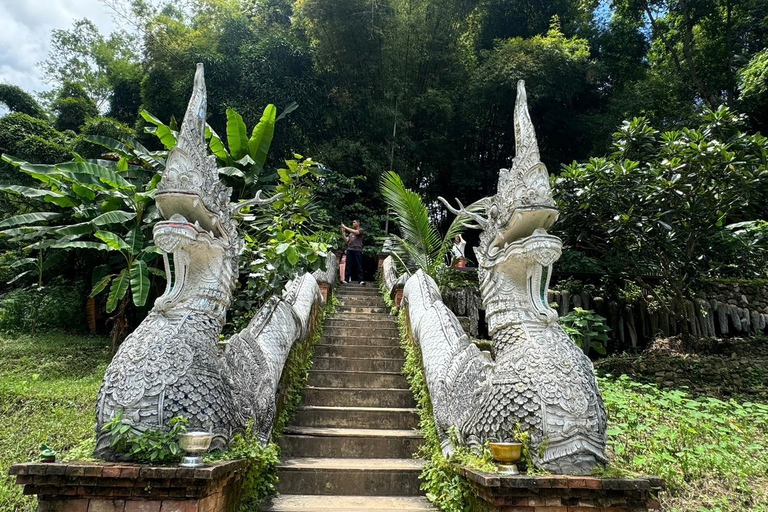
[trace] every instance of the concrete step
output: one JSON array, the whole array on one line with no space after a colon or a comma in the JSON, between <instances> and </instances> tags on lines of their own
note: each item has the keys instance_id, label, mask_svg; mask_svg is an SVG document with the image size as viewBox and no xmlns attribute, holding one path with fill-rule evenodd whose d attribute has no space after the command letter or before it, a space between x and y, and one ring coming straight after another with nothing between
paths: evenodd
<instances>
[{"instance_id":1,"label":"concrete step","mask_svg":"<svg viewBox=\"0 0 768 512\"><path fill-rule=\"evenodd\" d=\"M391 359L402 358L404 355L403 350L398 346L345 345L336 345L320 343L315 348L315 357L334 357L380 359Z\"/></svg>"},{"instance_id":2,"label":"concrete step","mask_svg":"<svg viewBox=\"0 0 768 512\"><path fill-rule=\"evenodd\" d=\"M278 484L277 489L280 494L348 495L357 496L364 494L370 496L420 496L418 477L424 461L410 459L340 458L287 458L277 465Z\"/></svg>"},{"instance_id":3,"label":"concrete step","mask_svg":"<svg viewBox=\"0 0 768 512\"><path fill-rule=\"evenodd\" d=\"M383 313L366 313L356 312L358 313L344 312L341 313L337 312L327 318L326 322L333 320L336 323L342 323L347 324L350 322L354 323L361 322L365 323L369 321L391 321L397 327L397 323L396 318Z\"/></svg>"},{"instance_id":4,"label":"concrete step","mask_svg":"<svg viewBox=\"0 0 768 512\"><path fill-rule=\"evenodd\" d=\"M317 370L312 369L309 373L308 385L319 387L352 388L389 388L408 389L409 387L406 378L398 372L374 372L352 371L339 371Z\"/></svg>"},{"instance_id":5,"label":"concrete step","mask_svg":"<svg viewBox=\"0 0 768 512\"><path fill-rule=\"evenodd\" d=\"M415 430L352 429L336 428L301 427L287 427L279 442L282 452L281 457L325 457L348 458L412 458L423 443L423 437Z\"/></svg>"},{"instance_id":6,"label":"concrete step","mask_svg":"<svg viewBox=\"0 0 768 512\"><path fill-rule=\"evenodd\" d=\"M374 329L398 329L397 321L392 317L388 317L381 315L372 315L357 314L341 316L335 315L328 318L324 323L325 328L336 327L334 328L345 327L349 328L356 327L364 327Z\"/></svg>"},{"instance_id":7,"label":"concrete step","mask_svg":"<svg viewBox=\"0 0 768 512\"><path fill-rule=\"evenodd\" d=\"M298 407L291 423L294 426L372 429L416 429L419 425L418 409L414 408L349 407L342 407L311 405Z\"/></svg>"},{"instance_id":8,"label":"concrete step","mask_svg":"<svg viewBox=\"0 0 768 512\"><path fill-rule=\"evenodd\" d=\"M344 407L356 407L411 408L416 407L410 389L385 388L374 389L358 388L341 388L306 386L302 396L302 405L318 405Z\"/></svg>"},{"instance_id":9,"label":"concrete step","mask_svg":"<svg viewBox=\"0 0 768 512\"><path fill-rule=\"evenodd\" d=\"M384 308L386 306L383 300L380 296L354 295L347 296L337 296L341 306L356 307L373 307Z\"/></svg>"},{"instance_id":10,"label":"concrete step","mask_svg":"<svg viewBox=\"0 0 768 512\"><path fill-rule=\"evenodd\" d=\"M344 306L340 305L336 307L336 313L331 317L336 317L336 315L341 314L381 314L389 316L391 318L396 318L389 315L389 308L385 307L363 306Z\"/></svg>"},{"instance_id":11,"label":"concrete step","mask_svg":"<svg viewBox=\"0 0 768 512\"><path fill-rule=\"evenodd\" d=\"M361 322L357 322L351 325L347 324L324 326L323 330L323 334L327 336L356 336L368 338L387 338L398 339L400 338L397 326L369 326Z\"/></svg>"},{"instance_id":12,"label":"concrete step","mask_svg":"<svg viewBox=\"0 0 768 512\"><path fill-rule=\"evenodd\" d=\"M419 512L438 511L425 497L361 496L329 496L307 495L291 495L285 494L272 498L260 509L265 512L393 512L397 511L404 512Z\"/></svg>"},{"instance_id":13,"label":"concrete step","mask_svg":"<svg viewBox=\"0 0 768 512\"><path fill-rule=\"evenodd\" d=\"M361 285L357 282L353 282L348 285L344 283L337 289L337 293L342 294L365 294L380 295L380 291L378 285L367 280L365 285Z\"/></svg>"},{"instance_id":14,"label":"concrete step","mask_svg":"<svg viewBox=\"0 0 768 512\"><path fill-rule=\"evenodd\" d=\"M396 373L401 372L404 363L404 359L377 359L355 358L327 357L314 357L312 370L352 371L358 371L387 372Z\"/></svg>"},{"instance_id":15,"label":"concrete step","mask_svg":"<svg viewBox=\"0 0 768 512\"><path fill-rule=\"evenodd\" d=\"M323 333L325 334L321 338L320 343L339 346L350 345L378 346L383 347L400 347L400 342L398 338L388 337L371 336L371 337L358 335L354 336L336 335Z\"/></svg>"}]
</instances>

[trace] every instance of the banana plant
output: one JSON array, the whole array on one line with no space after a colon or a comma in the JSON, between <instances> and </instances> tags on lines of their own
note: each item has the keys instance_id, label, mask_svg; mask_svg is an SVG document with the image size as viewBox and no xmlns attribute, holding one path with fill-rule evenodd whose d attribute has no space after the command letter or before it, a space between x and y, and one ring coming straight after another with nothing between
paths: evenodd
<instances>
[{"instance_id":1,"label":"banana plant","mask_svg":"<svg viewBox=\"0 0 768 512\"><path fill-rule=\"evenodd\" d=\"M226 111L227 118L226 133L227 137L226 146L222 138L207 124L205 137L207 138L211 153L216 156L222 181L233 189L233 202L252 198L259 189L274 189L278 177L276 173L266 174L264 170L267 157L274 135L276 122L280 120L298 108L298 103L292 102L277 116L277 108L272 104L266 105L260 120L254 127L249 138L246 124L241 115L231 108ZM147 131L156 135L168 151L176 145L178 134L173 125L167 125L146 111L141 111L142 117L154 126L147 127Z\"/></svg>"},{"instance_id":2,"label":"banana plant","mask_svg":"<svg viewBox=\"0 0 768 512\"><path fill-rule=\"evenodd\" d=\"M117 312L114 317L113 350L127 331L126 307L131 299L135 306L145 306L148 296L151 272L164 276L163 272L149 266L160 251L152 244L151 225L159 216L154 200L156 187L165 164L164 159L132 140L118 141L104 137L90 137L90 141L105 146L118 160L85 160L76 156L74 161L51 165L32 164L9 155L2 155L2 160L35 179L45 188L35 188L16 185L0 185L0 190L58 206L50 210L18 215L0 222L0 234L10 237L10 241L29 244L24 248L33 251L48 249L89 249L114 253L116 257L111 259L108 265L97 270L101 275L92 290L91 297L108 290L106 309L108 313Z\"/></svg>"}]
</instances>

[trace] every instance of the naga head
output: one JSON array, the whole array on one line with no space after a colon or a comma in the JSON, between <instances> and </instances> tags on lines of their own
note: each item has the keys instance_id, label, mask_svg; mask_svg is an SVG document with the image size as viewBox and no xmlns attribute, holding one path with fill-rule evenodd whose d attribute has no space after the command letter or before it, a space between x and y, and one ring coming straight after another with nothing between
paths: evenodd
<instances>
[{"instance_id":1,"label":"naga head","mask_svg":"<svg viewBox=\"0 0 768 512\"><path fill-rule=\"evenodd\" d=\"M529 115L524 80L519 80L514 111L514 128L516 147L516 154L510 169L500 169L496 195L477 202L484 205L485 217L469 211L459 203L459 209L452 208L444 199L440 198L452 213L471 217L476 223L475 227L483 230L480 237L480 246L475 250L482 261L492 260L501 255L509 245L535 234L549 229L557 219L558 213L550 189L548 171L540 159L535 131Z\"/></svg>"},{"instance_id":2,"label":"naga head","mask_svg":"<svg viewBox=\"0 0 768 512\"><path fill-rule=\"evenodd\" d=\"M260 190L255 198L233 206L230 202L232 190L220 181L215 156L207 154L205 136L207 103L203 64L199 63L196 70L192 94L184 117L176 146L170 151L162 177L157 187L156 204L164 220L157 223L154 229L154 239L157 246L166 253L166 274L170 276L168 254L174 254L174 270L176 275L172 286L169 278L166 292L156 303L161 309L170 307L184 297L186 278L191 259L217 261L206 267L198 264L191 270L207 269L208 273L217 274L217 282L221 284L220 294L227 295L233 290L238 273L238 259L243 241L238 237L236 221L231 216L241 208L256 204L265 204L278 199L280 195L264 200L260 199ZM226 297L218 298L219 292L210 291L220 303L228 303Z\"/></svg>"}]
</instances>

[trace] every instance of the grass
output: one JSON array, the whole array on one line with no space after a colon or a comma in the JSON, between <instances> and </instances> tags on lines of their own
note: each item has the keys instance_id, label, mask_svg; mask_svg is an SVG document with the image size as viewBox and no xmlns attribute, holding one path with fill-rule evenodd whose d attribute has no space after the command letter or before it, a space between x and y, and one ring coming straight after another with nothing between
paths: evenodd
<instances>
[{"instance_id":1,"label":"grass","mask_svg":"<svg viewBox=\"0 0 768 512\"><path fill-rule=\"evenodd\" d=\"M682 390L660 390L654 385L635 382L625 375L615 379L608 376L599 380L608 414L608 437L611 462L604 472L605 476L633 476L643 474L659 475L667 481L668 490L660 497L665 511L714 512L768 511L768 404L749 402L725 401L712 397L692 397Z\"/></svg>"},{"instance_id":2,"label":"grass","mask_svg":"<svg viewBox=\"0 0 768 512\"><path fill-rule=\"evenodd\" d=\"M80 458L87 455L94 436L95 414L95 402L100 384L110 358L108 340L102 337L69 335L58 333L47 333L34 335L0 334L0 512L30 511L35 509L35 498L21 495L21 489L7 473L10 466L16 463L39 459L39 447L42 442L57 451L59 460L72 451Z\"/></svg>"}]
</instances>

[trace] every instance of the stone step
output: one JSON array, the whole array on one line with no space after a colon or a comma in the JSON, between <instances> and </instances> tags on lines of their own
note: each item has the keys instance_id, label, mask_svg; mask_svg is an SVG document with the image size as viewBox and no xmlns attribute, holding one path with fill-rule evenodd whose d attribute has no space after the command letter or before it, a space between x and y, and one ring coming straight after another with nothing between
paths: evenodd
<instances>
[{"instance_id":1,"label":"stone step","mask_svg":"<svg viewBox=\"0 0 768 512\"><path fill-rule=\"evenodd\" d=\"M363 512L367 511L376 512L420 512L437 511L425 497L361 496L329 496L307 495L294 495L284 494L272 498L260 509L265 512Z\"/></svg>"},{"instance_id":2,"label":"stone step","mask_svg":"<svg viewBox=\"0 0 768 512\"><path fill-rule=\"evenodd\" d=\"M340 346L349 345L379 346L386 347L400 347L400 342L398 338L388 337L381 337L373 335L369 337L368 336L356 335L352 336L348 335L336 335L324 333L320 341L323 344Z\"/></svg>"},{"instance_id":3,"label":"stone step","mask_svg":"<svg viewBox=\"0 0 768 512\"><path fill-rule=\"evenodd\" d=\"M319 387L352 388L387 388L408 389L409 387L406 378L398 372L374 372L352 371L339 371L317 370L312 369L309 373L308 385Z\"/></svg>"},{"instance_id":4,"label":"stone step","mask_svg":"<svg viewBox=\"0 0 768 512\"><path fill-rule=\"evenodd\" d=\"M423 437L415 430L405 430L357 429L305 427L287 427L279 442L282 457L325 457L348 458L412 458L423 443Z\"/></svg>"},{"instance_id":5,"label":"stone step","mask_svg":"<svg viewBox=\"0 0 768 512\"><path fill-rule=\"evenodd\" d=\"M399 329L395 326L370 326L361 323L359 327L357 322L351 326L347 322L347 325L336 325L324 326L323 330L323 334L327 336L356 336L370 338L388 338L399 339Z\"/></svg>"},{"instance_id":6,"label":"stone step","mask_svg":"<svg viewBox=\"0 0 768 512\"><path fill-rule=\"evenodd\" d=\"M401 358L405 355L400 347L392 346L340 345L335 345L319 343L315 348L315 357L335 357L356 358L379 359L392 359Z\"/></svg>"},{"instance_id":7,"label":"stone step","mask_svg":"<svg viewBox=\"0 0 768 512\"><path fill-rule=\"evenodd\" d=\"M346 296L338 297L340 306L355 307L373 307L384 308L386 306L383 300L380 296L363 296L352 295Z\"/></svg>"},{"instance_id":8,"label":"stone step","mask_svg":"<svg viewBox=\"0 0 768 512\"><path fill-rule=\"evenodd\" d=\"M378 322L383 321L390 321L397 327L397 323L396 318L383 313L364 313L359 312L355 313L349 312L337 312L327 318L326 322L333 320L337 322L343 322L346 324L349 322L363 322L374 321Z\"/></svg>"},{"instance_id":9,"label":"stone step","mask_svg":"<svg viewBox=\"0 0 768 512\"><path fill-rule=\"evenodd\" d=\"M353 282L348 285L344 283L337 289L337 293L342 294L367 294L380 295L380 291L378 285L367 280L365 285L361 285L357 282Z\"/></svg>"},{"instance_id":10,"label":"stone step","mask_svg":"<svg viewBox=\"0 0 768 512\"><path fill-rule=\"evenodd\" d=\"M358 496L364 493L370 496L420 496L418 477L423 466L423 461L411 459L339 458L289 458L280 462L277 467L278 484L277 489L280 494L350 495Z\"/></svg>"},{"instance_id":11,"label":"stone step","mask_svg":"<svg viewBox=\"0 0 768 512\"><path fill-rule=\"evenodd\" d=\"M336 307L336 313L331 317L335 317L340 314L380 314L389 316L392 318L396 318L389 315L389 309L386 307L364 306L344 306L340 305Z\"/></svg>"},{"instance_id":12,"label":"stone step","mask_svg":"<svg viewBox=\"0 0 768 512\"><path fill-rule=\"evenodd\" d=\"M341 388L306 386L302 396L302 405L318 405L344 407L374 407L411 408L416 407L410 389L385 388L372 389L360 388Z\"/></svg>"},{"instance_id":13,"label":"stone step","mask_svg":"<svg viewBox=\"0 0 768 512\"><path fill-rule=\"evenodd\" d=\"M418 409L412 408L347 407L320 406L313 405L309 406L299 406L291 422L292 426L321 427L375 429L416 429L419 425Z\"/></svg>"},{"instance_id":14,"label":"stone step","mask_svg":"<svg viewBox=\"0 0 768 512\"><path fill-rule=\"evenodd\" d=\"M343 327L347 328L362 327L373 329L398 329L397 321L392 317L355 314L357 315L350 315L340 316L334 315L328 318L324 324L325 328L335 327L336 328Z\"/></svg>"},{"instance_id":15,"label":"stone step","mask_svg":"<svg viewBox=\"0 0 768 512\"><path fill-rule=\"evenodd\" d=\"M314 357L313 362L312 370L354 371L392 372L395 373L401 372L405 360L400 358L390 359L345 358L339 357Z\"/></svg>"}]
</instances>

